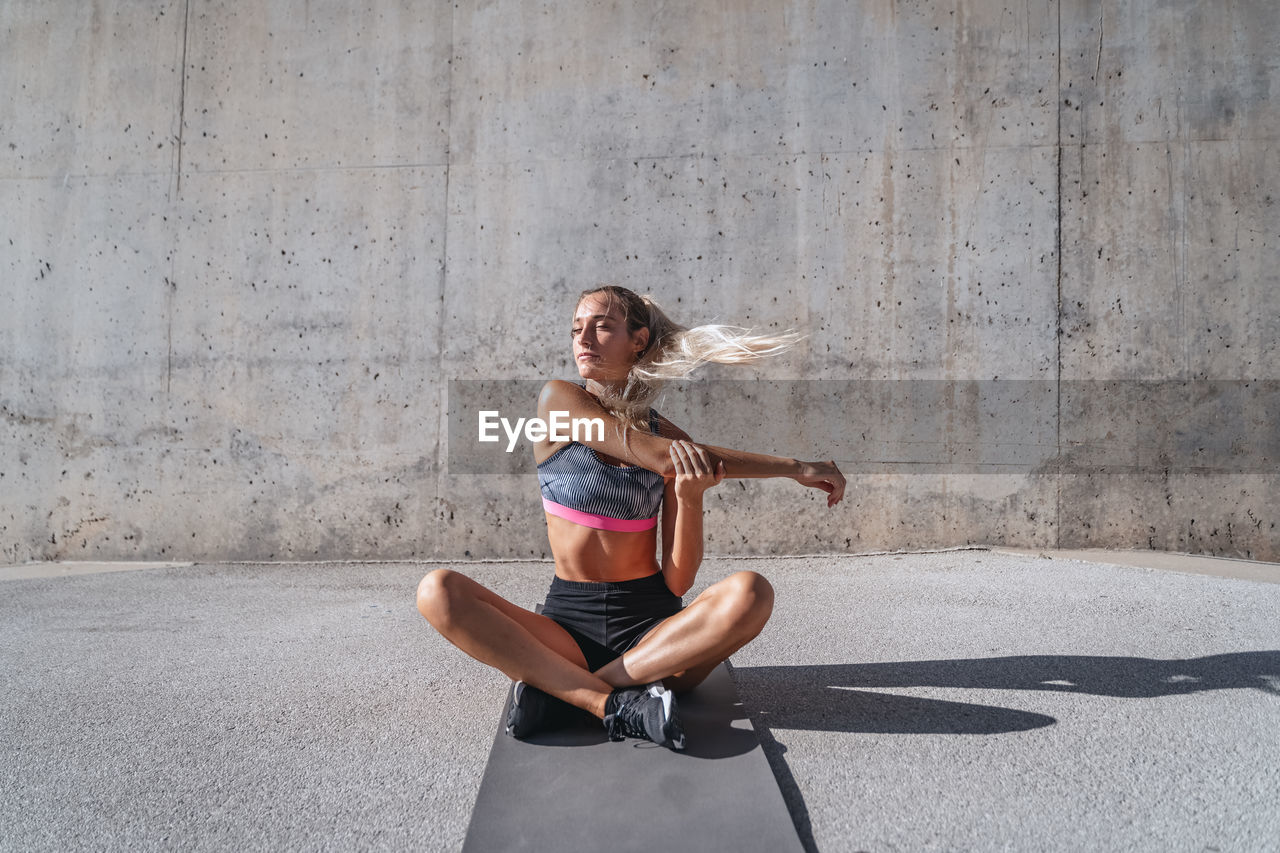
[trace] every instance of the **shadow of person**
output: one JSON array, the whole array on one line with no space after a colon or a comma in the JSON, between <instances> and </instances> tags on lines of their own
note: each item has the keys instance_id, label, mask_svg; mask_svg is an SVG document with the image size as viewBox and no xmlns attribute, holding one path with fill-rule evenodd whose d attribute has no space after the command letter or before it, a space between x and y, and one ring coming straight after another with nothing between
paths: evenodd
<instances>
[{"instance_id":1,"label":"shadow of person","mask_svg":"<svg viewBox=\"0 0 1280 853\"><path fill-rule=\"evenodd\" d=\"M823 665L733 667L733 676L806 849L816 850L806 804L784 756L787 748L773 737L775 728L858 733L986 735L1025 731L1055 724L1056 719L1047 715L1003 707L877 692L876 688L926 687L1056 691L1126 698L1156 698L1219 689L1255 689L1280 696L1280 651L1257 651L1220 654L1190 659L1159 659L1074 655L1011 656L990 658Z\"/></svg>"},{"instance_id":2,"label":"shadow of person","mask_svg":"<svg viewBox=\"0 0 1280 853\"><path fill-rule=\"evenodd\" d=\"M1147 658L1070 655L1014 656L990 658L768 667L735 667L734 674L745 703L754 713L753 718L767 726L813 730L877 733L921 734L925 733L992 734L1025 730L1052 724L1053 718L1024 711L968 703L881 693L874 689L925 687L1055 691L1127 698L1153 698L1220 689L1256 689L1280 696L1280 650L1220 654L1191 659L1160 660Z\"/></svg>"},{"instance_id":3,"label":"shadow of person","mask_svg":"<svg viewBox=\"0 0 1280 853\"><path fill-rule=\"evenodd\" d=\"M890 694L864 689L865 685L850 673L858 669L858 665L838 666L746 667L734 669L740 690L757 726L803 730L893 734L994 734L1024 731L1054 724L1057 720L1044 714L980 704ZM879 684L875 686L918 686L903 684Z\"/></svg>"},{"instance_id":4,"label":"shadow of person","mask_svg":"<svg viewBox=\"0 0 1280 853\"><path fill-rule=\"evenodd\" d=\"M817 850L806 802L784 756L788 748L774 737L774 729L910 734L991 734L1029 730L1054 724L1055 718L1026 711L977 704L896 695L865 690L850 676L860 665L811 666L733 667L732 674L805 850Z\"/></svg>"},{"instance_id":5,"label":"shadow of person","mask_svg":"<svg viewBox=\"0 0 1280 853\"><path fill-rule=\"evenodd\" d=\"M787 747L775 739L774 729L907 734L965 734L976 735L1023 731L1055 724L1055 718L1041 714L993 706L896 695L843 687L844 679L836 677L844 667L802 666L794 667L743 667L733 671L765 756L776 779L805 850L817 851L806 802L785 758Z\"/></svg>"},{"instance_id":6,"label":"shadow of person","mask_svg":"<svg viewBox=\"0 0 1280 853\"><path fill-rule=\"evenodd\" d=\"M767 694L770 686L798 684L816 692L815 699L829 689L845 692L881 688L933 687L1053 691L1131 698L1153 698L1220 689L1257 689L1280 696L1280 651L1256 651L1220 654L1190 659L1168 659L1071 655L1015 656L988 658L786 667L736 668L735 675L750 694L757 686ZM1001 725L992 717L996 731Z\"/></svg>"}]
</instances>

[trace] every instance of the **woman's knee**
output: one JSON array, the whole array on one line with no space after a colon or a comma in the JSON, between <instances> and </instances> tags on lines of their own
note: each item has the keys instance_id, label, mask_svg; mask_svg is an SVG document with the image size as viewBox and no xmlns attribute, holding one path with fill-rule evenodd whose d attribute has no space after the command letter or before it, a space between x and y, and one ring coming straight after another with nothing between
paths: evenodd
<instances>
[{"instance_id":1,"label":"woman's knee","mask_svg":"<svg viewBox=\"0 0 1280 853\"><path fill-rule=\"evenodd\" d=\"M459 597L461 582L466 578L459 573L448 569L437 569L428 573L420 582L417 589L417 608L426 619L438 628L448 624L453 614Z\"/></svg>"},{"instance_id":2,"label":"woman's knee","mask_svg":"<svg viewBox=\"0 0 1280 853\"><path fill-rule=\"evenodd\" d=\"M774 601L774 590L768 580L754 571L744 571L733 574L723 582L726 586L721 609L725 619L734 625L755 625L757 632L765 623L771 614Z\"/></svg>"}]
</instances>

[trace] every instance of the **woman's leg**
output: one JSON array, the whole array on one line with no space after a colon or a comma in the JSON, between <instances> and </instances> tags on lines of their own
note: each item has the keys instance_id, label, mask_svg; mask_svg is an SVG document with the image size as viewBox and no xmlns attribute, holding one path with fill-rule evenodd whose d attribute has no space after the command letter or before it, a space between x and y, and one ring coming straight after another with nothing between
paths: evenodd
<instances>
[{"instance_id":1,"label":"woman's leg","mask_svg":"<svg viewBox=\"0 0 1280 853\"><path fill-rule=\"evenodd\" d=\"M760 633L771 614L773 602L773 588L764 577L754 572L746 571L737 573L709 587L679 613L663 621L625 654L596 671L594 675L617 687L646 683L663 679L670 690L689 690L708 676L714 668Z\"/></svg>"},{"instance_id":2,"label":"woman's leg","mask_svg":"<svg viewBox=\"0 0 1280 853\"><path fill-rule=\"evenodd\" d=\"M446 569L438 569L427 574L420 582L417 593L417 605L420 612L445 638L468 655L503 672L514 680L521 680L601 718L605 715L605 702L613 687L587 670L587 663L573 638L559 625L545 616L520 608L462 574Z\"/></svg>"}]
</instances>

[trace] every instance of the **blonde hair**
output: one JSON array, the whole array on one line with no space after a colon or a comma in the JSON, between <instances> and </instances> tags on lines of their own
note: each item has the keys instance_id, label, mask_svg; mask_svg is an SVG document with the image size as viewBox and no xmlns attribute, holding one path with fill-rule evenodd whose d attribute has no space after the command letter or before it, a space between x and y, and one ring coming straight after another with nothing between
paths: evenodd
<instances>
[{"instance_id":1,"label":"blonde hair","mask_svg":"<svg viewBox=\"0 0 1280 853\"><path fill-rule=\"evenodd\" d=\"M752 329L714 323L687 328L673 321L650 295L638 295L629 289L614 285L604 285L581 292L574 310L589 296L601 296L609 313L615 306L621 309L629 334L647 327L650 339L630 369L623 392L618 396L605 388L599 396L601 404L627 426L648 432L648 411L666 381L686 378L705 363L746 364L785 352L807 336L791 331L770 335L753 334Z\"/></svg>"}]
</instances>

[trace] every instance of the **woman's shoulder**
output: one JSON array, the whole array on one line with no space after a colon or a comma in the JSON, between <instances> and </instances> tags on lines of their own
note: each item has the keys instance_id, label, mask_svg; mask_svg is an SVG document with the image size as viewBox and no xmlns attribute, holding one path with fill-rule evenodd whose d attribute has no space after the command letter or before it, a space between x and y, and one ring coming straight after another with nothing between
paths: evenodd
<instances>
[{"instance_id":1,"label":"woman's shoulder","mask_svg":"<svg viewBox=\"0 0 1280 853\"><path fill-rule=\"evenodd\" d=\"M587 390L585 384L559 379L548 379L543 385L539 393L538 402L539 408L544 410L557 409L563 409L572 403L595 399Z\"/></svg>"},{"instance_id":2,"label":"woman's shoulder","mask_svg":"<svg viewBox=\"0 0 1280 853\"><path fill-rule=\"evenodd\" d=\"M542 393L551 393L567 391L574 388L586 391L586 386L585 382L579 382L556 378L546 379L542 387Z\"/></svg>"}]
</instances>

